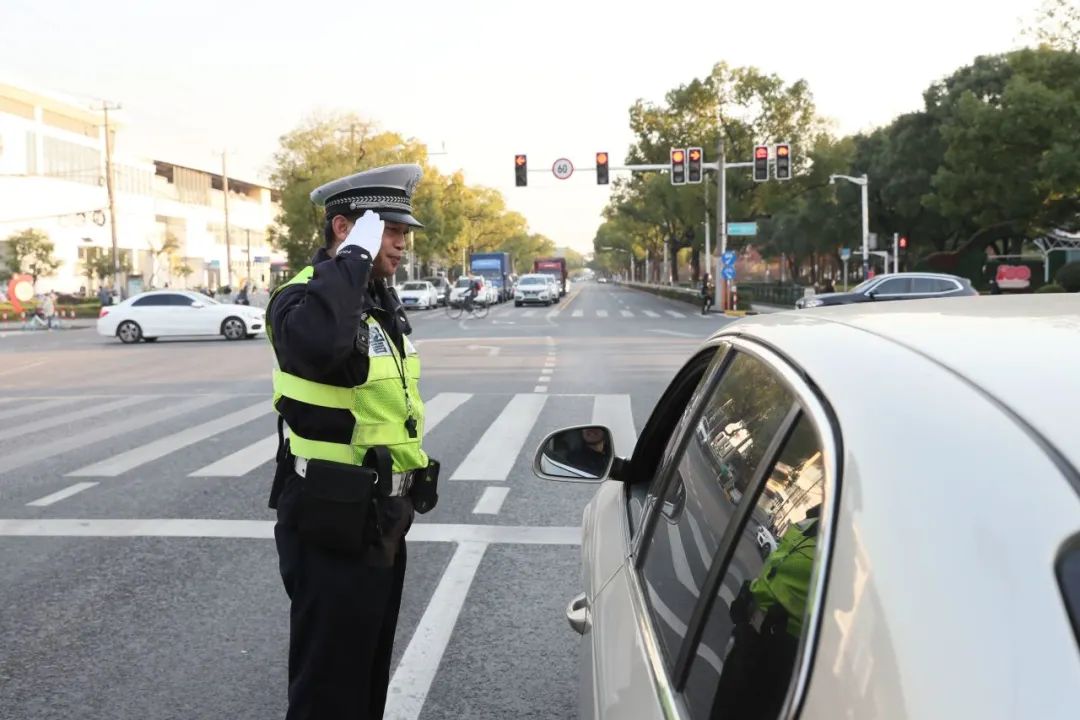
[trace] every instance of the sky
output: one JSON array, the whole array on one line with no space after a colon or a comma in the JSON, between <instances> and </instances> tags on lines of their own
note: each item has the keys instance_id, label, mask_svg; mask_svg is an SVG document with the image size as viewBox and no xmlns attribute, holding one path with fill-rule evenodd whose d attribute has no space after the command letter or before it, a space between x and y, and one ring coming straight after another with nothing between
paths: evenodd
<instances>
[{"instance_id":1,"label":"sky","mask_svg":"<svg viewBox=\"0 0 1080 720\"><path fill-rule=\"evenodd\" d=\"M613 165L620 165L633 139L628 126L628 108L638 99L660 103L666 91L707 74L715 62L754 66L788 80L806 79L820 114L832 121L838 134L870 130L920 106L925 88L982 54L1003 52L1023 44L1022 32L1041 0L848 0L727 2L571 0L444 0L227 3L219 1L5 0L0 5L0 80L90 101L103 98L122 105L120 151L217 171L222 149L229 150L229 176L264 182L278 139L316 111L353 111L384 129L425 142L442 172L463 171L469 182L500 189L511 208L524 214L532 230L581 251L589 251L610 191L586 171L561 181L546 173L530 173L528 188L514 187L513 155L526 152L530 168L546 168L563 156L579 167L593 166L596 151L608 151Z\"/></svg>"}]
</instances>

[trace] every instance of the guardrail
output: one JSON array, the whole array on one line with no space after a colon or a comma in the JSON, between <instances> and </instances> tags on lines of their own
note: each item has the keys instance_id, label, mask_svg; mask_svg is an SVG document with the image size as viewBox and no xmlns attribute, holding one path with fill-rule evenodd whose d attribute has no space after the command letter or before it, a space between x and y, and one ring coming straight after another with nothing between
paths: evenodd
<instances>
[{"instance_id":1,"label":"guardrail","mask_svg":"<svg viewBox=\"0 0 1080 720\"><path fill-rule=\"evenodd\" d=\"M786 309L794 308L796 300L804 295L804 287L799 285L741 282L737 286L739 310L749 310L752 304L768 305ZM701 302L700 290L696 287L659 285L637 282L613 281L617 284L700 306Z\"/></svg>"}]
</instances>

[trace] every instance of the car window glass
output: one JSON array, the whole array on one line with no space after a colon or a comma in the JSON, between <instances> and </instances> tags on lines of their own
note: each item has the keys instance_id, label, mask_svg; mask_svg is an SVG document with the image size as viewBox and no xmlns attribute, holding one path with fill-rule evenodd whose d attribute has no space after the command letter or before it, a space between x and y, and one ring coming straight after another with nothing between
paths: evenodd
<instances>
[{"instance_id":1,"label":"car window glass","mask_svg":"<svg viewBox=\"0 0 1080 720\"><path fill-rule=\"evenodd\" d=\"M942 279L934 280L935 284L935 292L952 292L958 290L958 286L954 281Z\"/></svg>"},{"instance_id":2,"label":"car window glass","mask_svg":"<svg viewBox=\"0 0 1080 720\"><path fill-rule=\"evenodd\" d=\"M892 278L884 281L874 290L875 294L883 295L906 294L911 292L911 278Z\"/></svg>"},{"instance_id":3,"label":"car window glass","mask_svg":"<svg viewBox=\"0 0 1080 720\"><path fill-rule=\"evenodd\" d=\"M911 281L912 292L916 294L932 293L941 291L940 281L932 278L913 278Z\"/></svg>"},{"instance_id":4,"label":"car window glass","mask_svg":"<svg viewBox=\"0 0 1080 720\"><path fill-rule=\"evenodd\" d=\"M160 306L165 304L165 303L160 295L153 295L135 299L132 303L132 307L141 307Z\"/></svg>"},{"instance_id":5,"label":"car window glass","mask_svg":"<svg viewBox=\"0 0 1080 720\"><path fill-rule=\"evenodd\" d=\"M676 469L657 508L658 517L646 545L641 574L645 593L669 668L673 666L706 575L727 526L764 453L791 406L793 397L779 379L760 361L750 355L736 354L720 381L706 401L704 412L695 424L682 454L676 460Z\"/></svg>"},{"instance_id":6,"label":"car window glass","mask_svg":"<svg viewBox=\"0 0 1080 720\"><path fill-rule=\"evenodd\" d=\"M176 294L169 294L162 297L166 298L166 304L173 306L189 306L193 304L194 300L188 296Z\"/></svg>"},{"instance_id":7,"label":"car window glass","mask_svg":"<svg viewBox=\"0 0 1080 720\"><path fill-rule=\"evenodd\" d=\"M804 414L793 430L759 493L746 501L754 503L749 520L740 535L732 557L724 573L691 664L684 694L692 718L776 718L781 708L792 676L799 642L806 625L809 585L817 551L817 521L824 498L824 466L821 442L812 424Z\"/></svg>"}]
</instances>

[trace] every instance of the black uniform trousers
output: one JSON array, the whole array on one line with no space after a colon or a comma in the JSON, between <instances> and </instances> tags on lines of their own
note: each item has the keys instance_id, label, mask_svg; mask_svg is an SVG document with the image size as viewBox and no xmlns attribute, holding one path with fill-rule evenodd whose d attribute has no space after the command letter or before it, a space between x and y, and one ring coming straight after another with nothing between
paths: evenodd
<instances>
[{"instance_id":1,"label":"black uniform trousers","mask_svg":"<svg viewBox=\"0 0 1080 720\"><path fill-rule=\"evenodd\" d=\"M278 518L275 535L282 578L291 603L290 620L289 679L287 720L376 720L383 717L389 681L391 658L406 566L405 534L412 521L413 511L408 498L381 499L378 510L381 529L380 539L362 556L323 548L300 538L295 523L299 477L290 471L278 503Z\"/></svg>"}]
</instances>

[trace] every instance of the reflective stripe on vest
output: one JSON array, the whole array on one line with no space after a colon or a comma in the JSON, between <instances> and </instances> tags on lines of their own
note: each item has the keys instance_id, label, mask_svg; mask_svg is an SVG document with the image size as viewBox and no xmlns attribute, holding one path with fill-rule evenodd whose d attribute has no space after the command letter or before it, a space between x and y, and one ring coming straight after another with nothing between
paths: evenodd
<instances>
[{"instance_id":1,"label":"reflective stripe on vest","mask_svg":"<svg viewBox=\"0 0 1080 720\"><path fill-rule=\"evenodd\" d=\"M366 383L350 388L318 383L284 371L275 365L273 374L274 406L276 411L280 397L287 397L312 409L321 408L349 411L355 420L350 443L339 443L300 437L290 426L289 433L290 450L297 456L351 464L361 464L368 447L385 444L391 452L394 473L427 467L428 458L421 448L424 426L424 406L419 392L420 362L415 348L407 337L403 338L405 356L403 361L391 337L370 313L367 319L369 335L368 352L369 368ZM309 282L315 269L309 265L292 279L275 290L270 300L271 305L279 290L289 285ZM416 438L410 437L405 425L410 413L416 423ZM273 344L272 332L267 322L267 337ZM408 400L402 386L403 371Z\"/></svg>"}]
</instances>

